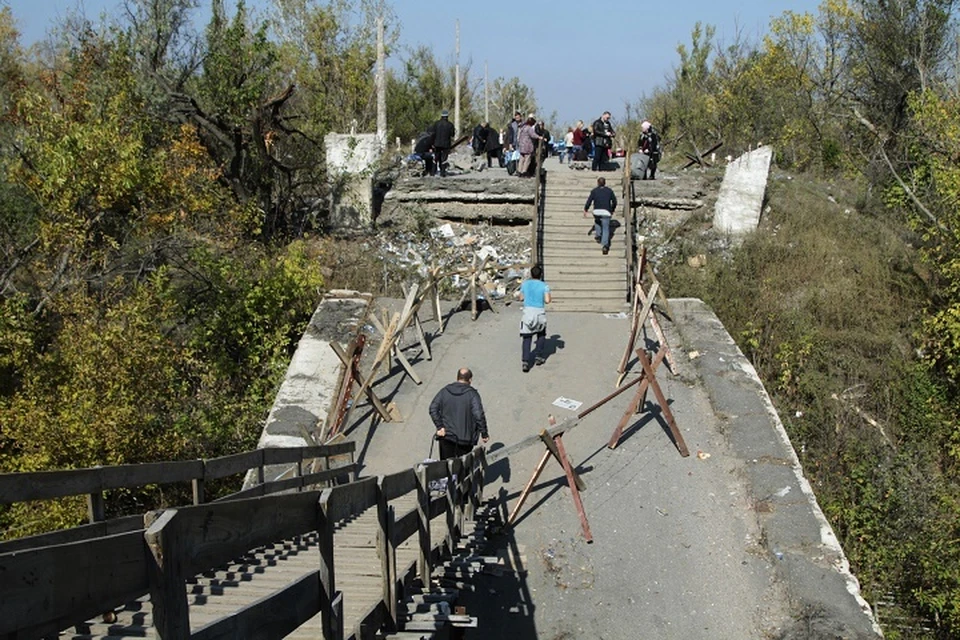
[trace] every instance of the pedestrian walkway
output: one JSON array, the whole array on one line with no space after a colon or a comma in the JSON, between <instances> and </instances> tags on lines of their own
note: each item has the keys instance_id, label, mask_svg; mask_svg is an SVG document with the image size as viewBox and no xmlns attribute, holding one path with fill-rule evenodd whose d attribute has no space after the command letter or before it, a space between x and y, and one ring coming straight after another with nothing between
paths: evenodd
<instances>
[{"instance_id":1,"label":"pedestrian walkway","mask_svg":"<svg viewBox=\"0 0 960 640\"><path fill-rule=\"evenodd\" d=\"M626 310L626 295L629 287L626 272L626 246L624 238L624 204L620 202L611 223L612 239L608 255L603 255L600 246L592 237L593 217L583 218L583 207L591 189L597 185L597 178L602 175L619 200L622 192L622 172L618 170L599 172L572 169L566 164L560 164L556 158L548 158L544 166L547 172L544 202L543 240L543 259L545 279L550 285L553 298L550 309L558 311L615 312Z\"/></svg>"}]
</instances>

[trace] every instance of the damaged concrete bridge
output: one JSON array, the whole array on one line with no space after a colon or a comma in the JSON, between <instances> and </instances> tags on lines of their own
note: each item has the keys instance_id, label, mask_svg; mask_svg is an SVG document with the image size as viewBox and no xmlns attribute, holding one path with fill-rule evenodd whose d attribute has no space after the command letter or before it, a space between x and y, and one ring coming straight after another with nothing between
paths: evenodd
<instances>
[{"instance_id":1,"label":"damaged concrete bridge","mask_svg":"<svg viewBox=\"0 0 960 640\"><path fill-rule=\"evenodd\" d=\"M304 335L259 449L226 459L0 476L0 501L6 503L68 495L87 496L91 525L0 545L0 637L321 638L696 638L777 639L882 637L877 624L757 374L710 309L697 299L659 300L661 335L646 321L636 346L654 353L669 345L669 363L653 373L665 400L630 404L631 391L612 397L631 327L627 293L638 266L622 227L608 257L589 239L582 209L596 175L549 164L542 220L544 263L558 303L549 310L545 363L525 373L519 366L518 306L504 302L473 317L444 303L436 318L425 312L397 336L396 350L371 348L357 362L360 377L366 382L371 357L383 356L387 366L370 377L369 388L390 411L385 419L358 382L337 441L318 445L305 438L324 429L341 404L332 343L347 351L359 331L379 339L367 320L373 306L410 318L410 302L343 298L321 304ZM434 430L426 411L434 395L463 365L471 368L486 410L492 440L460 460L426 463ZM168 482L192 483L194 503L118 520L103 520L105 492L125 486ZM542 446L517 447L551 426L575 423L563 436L564 456L582 480L582 515L589 519L592 543L585 536L562 465L550 464L536 477ZM653 201L708 202L710 195L669 193L667 181L628 193L633 210ZM250 471L250 487L220 502L205 501L204 482ZM645 359L630 356L623 385L643 386ZM690 454L681 457L664 414L665 403ZM523 494L528 496L509 528L505 522ZM607 442L620 423L626 424L614 449Z\"/></svg>"}]
</instances>

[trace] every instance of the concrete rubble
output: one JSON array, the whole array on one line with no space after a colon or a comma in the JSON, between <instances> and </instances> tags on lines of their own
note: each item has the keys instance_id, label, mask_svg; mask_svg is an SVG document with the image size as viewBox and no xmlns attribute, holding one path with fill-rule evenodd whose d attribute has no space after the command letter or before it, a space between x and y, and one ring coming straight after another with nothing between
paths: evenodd
<instances>
[{"instance_id":1,"label":"concrete rubble","mask_svg":"<svg viewBox=\"0 0 960 640\"><path fill-rule=\"evenodd\" d=\"M444 222L433 227L424 239L402 232L383 240L381 258L395 271L407 273L414 279L423 279L429 276L431 268L438 267L441 274L451 273L487 260L487 268L479 277L484 297L503 298L518 285L531 258L529 230L525 228L487 225L472 225L455 222ZM454 273L441 284L444 294L450 295L467 289L468 280Z\"/></svg>"}]
</instances>

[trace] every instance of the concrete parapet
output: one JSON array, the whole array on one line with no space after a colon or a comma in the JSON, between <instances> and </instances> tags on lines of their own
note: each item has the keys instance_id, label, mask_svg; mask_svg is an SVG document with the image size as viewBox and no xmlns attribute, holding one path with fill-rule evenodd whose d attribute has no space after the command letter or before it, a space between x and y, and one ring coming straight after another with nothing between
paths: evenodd
<instances>
[{"instance_id":1,"label":"concrete parapet","mask_svg":"<svg viewBox=\"0 0 960 640\"><path fill-rule=\"evenodd\" d=\"M318 305L297 347L268 416L258 444L258 448L312 446L319 443L313 440L316 431L326 420L336 396L341 366L340 361L330 345L334 341L346 346L356 335L366 318L372 299L371 295L352 291L329 292ZM288 465L279 465L265 470L265 481L287 478L292 468ZM255 483L255 474L249 473L244 484L245 489Z\"/></svg>"},{"instance_id":2,"label":"concrete parapet","mask_svg":"<svg viewBox=\"0 0 960 640\"><path fill-rule=\"evenodd\" d=\"M851 573L847 559L831 526L824 516L776 410L755 370L711 310L702 301L694 299L671 299L670 303L687 352L696 354L694 361L715 413L726 421L725 435L749 486L767 549L776 559L775 565L789 594L797 623L795 631L787 630L783 638L831 637L853 639L880 638L882 634L869 606L861 595L858 579Z\"/></svg>"}]
</instances>

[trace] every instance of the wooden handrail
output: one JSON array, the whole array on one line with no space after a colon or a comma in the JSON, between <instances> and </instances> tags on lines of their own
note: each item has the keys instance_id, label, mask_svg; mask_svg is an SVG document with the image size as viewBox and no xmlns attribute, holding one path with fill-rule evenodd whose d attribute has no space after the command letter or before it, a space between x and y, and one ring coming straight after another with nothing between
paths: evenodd
<instances>
[{"instance_id":1,"label":"wooden handrail","mask_svg":"<svg viewBox=\"0 0 960 640\"><path fill-rule=\"evenodd\" d=\"M307 460L354 453L356 446L353 441L330 445L283 448L265 448L218 458L186 461L171 461L66 470L0 474L0 505L37 500L47 500L80 495L102 495L103 491L122 488L133 488L151 484L168 484L180 482L207 481L242 473L271 464L299 463Z\"/></svg>"},{"instance_id":2,"label":"wooden handrail","mask_svg":"<svg viewBox=\"0 0 960 640\"><path fill-rule=\"evenodd\" d=\"M342 593L337 592L332 549L334 527L376 506L380 527L378 542L388 554L382 565L383 599L371 608L362 623L373 629L397 615L398 585L407 584L409 566L398 576L395 555L388 552L418 531L428 568L442 547L450 551L463 519L482 499L483 472L487 465L482 447L458 459L437 462L378 478L369 478L326 489L212 503L151 512L144 517L142 528L122 534L0 554L0 574L6 578L0 586L0 636L43 637L120 606L150 591L156 630L160 638L282 637L319 612L323 617L324 638L343 638ZM211 570L255 548L315 531L319 535L321 560L317 571L281 590L191 634L185 581L196 574ZM415 491L425 499L421 507L396 519L390 501ZM431 545L429 520L445 514L448 534L443 544ZM447 479L447 494L431 499L427 480Z\"/></svg>"}]
</instances>

